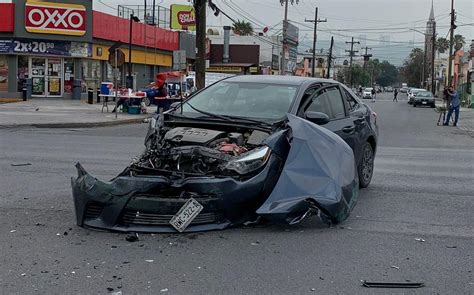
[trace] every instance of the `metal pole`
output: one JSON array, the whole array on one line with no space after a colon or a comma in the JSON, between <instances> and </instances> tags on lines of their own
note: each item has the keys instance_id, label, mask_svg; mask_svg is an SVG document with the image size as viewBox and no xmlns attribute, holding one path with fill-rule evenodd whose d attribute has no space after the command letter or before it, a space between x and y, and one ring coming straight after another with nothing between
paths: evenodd
<instances>
[{"instance_id":1,"label":"metal pole","mask_svg":"<svg viewBox=\"0 0 474 295\"><path fill-rule=\"evenodd\" d=\"M328 64L327 77L329 80L330 76L330 72L332 60L332 52L334 40L333 36L331 36L331 41L330 46L328 60Z\"/></svg>"},{"instance_id":2,"label":"metal pole","mask_svg":"<svg viewBox=\"0 0 474 295\"><path fill-rule=\"evenodd\" d=\"M153 0L153 7L152 14L153 22L153 26L155 26L155 0Z\"/></svg>"},{"instance_id":3,"label":"metal pole","mask_svg":"<svg viewBox=\"0 0 474 295\"><path fill-rule=\"evenodd\" d=\"M425 88L426 73L427 49L427 45L425 41L424 53L423 57L423 61L422 76L421 88ZM426 41L426 38L425 39Z\"/></svg>"},{"instance_id":4,"label":"metal pole","mask_svg":"<svg viewBox=\"0 0 474 295\"><path fill-rule=\"evenodd\" d=\"M435 55L435 51L436 33L436 26L434 22L433 24L432 45L432 49L431 64L431 88L433 96L434 96L436 91L435 86L435 80L434 76L435 72L434 67Z\"/></svg>"},{"instance_id":5,"label":"metal pole","mask_svg":"<svg viewBox=\"0 0 474 295\"><path fill-rule=\"evenodd\" d=\"M312 68L311 73L312 77L315 77L315 62L316 64L315 57L316 46L317 30L317 23L318 23L317 19L318 11L318 7L316 7L315 10L314 28L313 37L313 42L312 61Z\"/></svg>"},{"instance_id":6,"label":"metal pole","mask_svg":"<svg viewBox=\"0 0 474 295\"><path fill-rule=\"evenodd\" d=\"M196 26L196 45L198 50L196 59L195 64L195 74L196 86L199 90L205 87L205 75L206 65L205 61L206 57L206 0L195 0Z\"/></svg>"},{"instance_id":7,"label":"metal pole","mask_svg":"<svg viewBox=\"0 0 474 295\"><path fill-rule=\"evenodd\" d=\"M129 49L128 60L128 77L127 82L131 79L132 63L131 65L132 49L132 32L133 16L134 18L133 12L130 16L129 36L129 46L128 51ZM131 85L126 85L129 86ZM128 82L127 84L129 84Z\"/></svg>"},{"instance_id":8,"label":"metal pole","mask_svg":"<svg viewBox=\"0 0 474 295\"><path fill-rule=\"evenodd\" d=\"M451 86L452 82L452 76L451 78L452 72L452 57L453 53L454 33L454 27L455 27L454 23L455 19L454 10L454 0L451 0L451 13L450 32L450 44L448 62L448 86Z\"/></svg>"},{"instance_id":9,"label":"metal pole","mask_svg":"<svg viewBox=\"0 0 474 295\"><path fill-rule=\"evenodd\" d=\"M114 54L115 62L115 70L114 75L115 93L115 118L117 118L118 108L118 98L117 100L118 92L118 83L117 78L118 72L117 67L118 61L117 56L117 52L118 48L115 48L115 56ZM106 97L104 97L104 99L109 99ZM107 110L108 112L108 109Z\"/></svg>"},{"instance_id":10,"label":"metal pole","mask_svg":"<svg viewBox=\"0 0 474 295\"><path fill-rule=\"evenodd\" d=\"M283 27L282 54L282 59L280 72L281 75L285 75L286 73L286 52L287 48L286 44L287 34L287 26L288 6L288 0L285 0L285 9L284 16Z\"/></svg>"}]
</instances>

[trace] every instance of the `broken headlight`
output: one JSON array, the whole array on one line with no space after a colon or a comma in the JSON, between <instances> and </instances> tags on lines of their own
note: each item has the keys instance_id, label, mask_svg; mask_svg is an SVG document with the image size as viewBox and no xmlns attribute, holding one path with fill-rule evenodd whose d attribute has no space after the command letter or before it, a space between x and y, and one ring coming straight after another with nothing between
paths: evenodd
<instances>
[{"instance_id":1,"label":"broken headlight","mask_svg":"<svg viewBox=\"0 0 474 295\"><path fill-rule=\"evenodd\" d=\"M227 163L225 169L234 171L241 175L249 173L263 167L266 163L271 153L271 149L267 146L262 146L264 147L257 148Z\"/></svg>"}]
</instances>

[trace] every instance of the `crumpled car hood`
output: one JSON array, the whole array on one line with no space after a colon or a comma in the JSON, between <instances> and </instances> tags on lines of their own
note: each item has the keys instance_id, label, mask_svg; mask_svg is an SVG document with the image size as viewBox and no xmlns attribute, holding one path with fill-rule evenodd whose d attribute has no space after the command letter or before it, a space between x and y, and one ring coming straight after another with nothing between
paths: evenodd
<instances>
[{"instance_id":1,"label":"crumpled car hood","mask_svg":"<svg viewBox=\"0 0 474 295\"><path fill-rule=\"evenodd\" d=\"M263 215L271 219L293 223L300 221L302 217L316 207L329 217L331 221L337 223L346 219L358 199L358 176L352 149L338 136L329 130L295 116L288 115L289 122L292 132L292 138L291 147L280 177L273 191L264 204L257 210L257 214Z\"/></svg>"}]
</instances>

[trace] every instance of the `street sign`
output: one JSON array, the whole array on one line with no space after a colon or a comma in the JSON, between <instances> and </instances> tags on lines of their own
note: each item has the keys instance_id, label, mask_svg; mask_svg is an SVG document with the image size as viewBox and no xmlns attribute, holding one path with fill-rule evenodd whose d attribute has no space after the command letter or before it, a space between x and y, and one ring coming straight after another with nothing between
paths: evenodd
<instances>
[{"instance_id":1,"label":"street sign","mask_svg":"<svg viewBox=\"0 0 474 295\"><path fill-rule=\"evenodd\" d=\"M173 51L173 69L176 70L182 70L186 69L187 65L186 56L186 51L184 50L175 50L177 51Z\"/></svg>"},{"instance_id":2,"label":"street sign","mask_svg":"<svg viewBox=\"0 0 474 295\"><path fill-rule=\"evenodd\" d=\"M108 60L112 67L121 67L125 62L125 54L120 49L116 49L118 50L115 50L110 53L109 54L109 58ZM117 55L117 65L115 65L115 52Z\"/></svg>"}]
</instances>

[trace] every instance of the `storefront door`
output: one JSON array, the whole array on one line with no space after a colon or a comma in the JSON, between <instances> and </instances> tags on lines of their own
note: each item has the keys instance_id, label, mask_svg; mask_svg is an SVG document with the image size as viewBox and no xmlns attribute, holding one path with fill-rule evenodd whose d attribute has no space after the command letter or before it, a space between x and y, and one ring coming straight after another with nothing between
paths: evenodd
<instances>
[{"instance_id":1,"label":"storefront door","mask_svg":"<svg viewBox=\"0 0 474 295\"><path fill-rule=\"evenodd\" d=\"M32 95L34 96L38 96L55 97L62 96L63 92L63 81L62 77L63 69L63 60L60 58L53 58L31 57L29 63L30 61L30 76L32 79L33 86Z\"/></svg>"}]
</instances>

